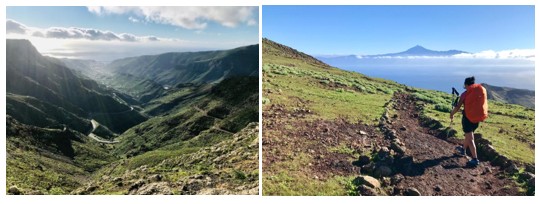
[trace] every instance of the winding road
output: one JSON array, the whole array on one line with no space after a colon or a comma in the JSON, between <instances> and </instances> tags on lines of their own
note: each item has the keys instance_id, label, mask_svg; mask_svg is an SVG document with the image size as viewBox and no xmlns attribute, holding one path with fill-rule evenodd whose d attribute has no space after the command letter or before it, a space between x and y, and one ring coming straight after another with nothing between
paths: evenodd
<instances>
[{"instance_id":1,"label":"winding road","mask_svg":"<svg viewBox=\"0 0 539 204\"><path fill-rule=\"evenodd\" d=\"M88 134L88 138L89 137L98 142L108 144L114 144L120 142L117 140L112 140L114 141L106 140L98 136L93 133L99 126L100 124L96 121L93 118L91 121L93 130Z\"/></svg>"}]
</instances>

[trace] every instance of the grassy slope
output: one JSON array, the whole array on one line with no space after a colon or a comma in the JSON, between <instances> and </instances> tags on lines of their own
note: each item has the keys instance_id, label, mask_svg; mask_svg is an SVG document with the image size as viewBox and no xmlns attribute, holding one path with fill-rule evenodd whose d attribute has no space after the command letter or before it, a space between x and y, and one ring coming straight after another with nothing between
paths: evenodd
<instances>
[{"instance_id":1,"label":"grassy slope","mask_svg":"<svg viewBox=\"0 0 539 204\"><path fill-rule=\"evenodd\" d=\"M333 68L328 65L320 65L307 62L303 59L289 58L272 54L280 51L266 42L263 46L263 73L264 82L263 87L264 93L271 91L272 93L264 94L263 99L272 104L283 104L288 109L292 110L299 99L306 100L312 103L310 108L318 114L320 118L327 119L333 119L339 116L347 117L352 121L362 120L371 124L375 122L383 112L385 102L391 98L393 92L404 87L393 82L381 79L371 78L355 72L351 72Z\"/></svg>"},{"instance_id":2,"label":"grassy slope","mask_svg":"<svg viewBox=\"0 0 539 204\"><path fill-rule=\"evenodd\" d=\"M41 128L25 125L8 116L7 121L7 154L6 183L8 187L15 185L26 194L32 191L39 191L45 194L68 194L75 188L81 185L84 181L90 177L92 171L96 171L99 167L112 161L115 158L108 152L107 148L95 142L76 132L62 132L62 130Z\"/></svg>"},{"instance_id":3,"label":"grassy slope","mask_svg":"<svg viewBox=\"0 0 539 204\"><path fill-rule=\"evenodd\" d=\"M298 118L291 118L291 120L302 120L325 119L330 120L340 117L346 118L351 122L363 121L369 124L375 124L383 113L385 104L392 96L393 91L405 88L393 82L380 79L370 78L358 73L346 71L330 67L304 55L298 54L294 51L264 39L263 44L263 106L265 114L271 104L283 105L285 109L292 110L299 108L305 108L314 112L313 116L302 119ZM305 153L298 156L292 157L287 161L275 163L264 167L263 184L263 195L347 195L346 185L351 178L337 176L324 181L313 179L308 169L304 168L314 159ZM264 137L287 137L278 131L264 129ZM307 107L297 107L300 100L307 101ZM284 147L281 151L295 151L292 146ZM333 147L327 151L334 151L339 147ZM264 154L271 154L271 152L264 150Z\"/></svg>"}]
</instances>

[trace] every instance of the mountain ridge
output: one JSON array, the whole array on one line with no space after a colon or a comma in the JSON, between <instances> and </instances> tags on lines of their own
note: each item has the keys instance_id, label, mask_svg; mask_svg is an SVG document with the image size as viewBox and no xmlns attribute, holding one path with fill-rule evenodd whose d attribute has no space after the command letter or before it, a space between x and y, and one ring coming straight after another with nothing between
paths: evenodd
<instances>
[{"instance_id":1,"label":"mountain ridge","mask_svg":"<svg viewBox=\"0 0 539 204\"><path fill-rule=\"evenodd\" d=\"M493 100L502 102L506 103L522 105L523 106L534 109L535 107L535 91L531 90L514 88L510 87L503 87L482 83L487 91L487 96L489 100Z\"/></svg>"},{"instance_id":2,"label":"mountain ridge","mask_svg":"<svg viewBox=\"0 0 539 204\"><path fill-rule=\"evenodd\" d=\"M253 59L258 59L258 44L226 50L207 51L197 52L171 52L155 55L146 55L115 60L105 66L102 70L110 74L102 80L106 85L130 95L135 98L144 103L163 95L169 87L173 87L182 86L186 83L196 84L211 83L216 83L226 78L237 76L258 76L258 70L253 70L249 68L257 65L258 61Z\"/></svg>"}]
</instances>

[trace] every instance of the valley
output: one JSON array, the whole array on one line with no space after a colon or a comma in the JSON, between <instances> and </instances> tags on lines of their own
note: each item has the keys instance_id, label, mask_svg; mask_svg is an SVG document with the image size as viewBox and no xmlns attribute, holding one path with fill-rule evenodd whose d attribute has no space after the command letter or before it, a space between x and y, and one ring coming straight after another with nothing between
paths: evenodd
<instances>
[{"instance_id":1,"label":"valley","mask_svg":"<svg viewBox=\"0 0 539 204\"><path fill-rule=\"evenodd\" d=\"M7 45L7 188L8 194L258 194L258 45L254 45L219 51L169 53L120 59L107 63L90 60L59 59L41 55L28 40L8 40Z\"/></svg>"}]
</instances>

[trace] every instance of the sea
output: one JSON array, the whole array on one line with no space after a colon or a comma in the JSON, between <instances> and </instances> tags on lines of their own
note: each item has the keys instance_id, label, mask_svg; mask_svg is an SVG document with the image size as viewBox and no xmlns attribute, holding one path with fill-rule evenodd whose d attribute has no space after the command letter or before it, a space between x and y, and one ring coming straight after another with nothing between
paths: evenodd
<instances>
[{"instance_id":1,"label":"sea","mask_svg":"<svg viewBox=\"0 0 539 204\"><path fill-rule=\"evenodd\" d=\"M496 86L535 90L535 61L531 60L515 59L415 59L404 59L360 59L357 64L351 65L331 65L339 68L364 74L368 76L392 80L402 84L419 88L451 92L451 88L454 87L458 90L463 90L464 78L474 76L477 83L485 83Z\"/></svg>"}]
</instances>

